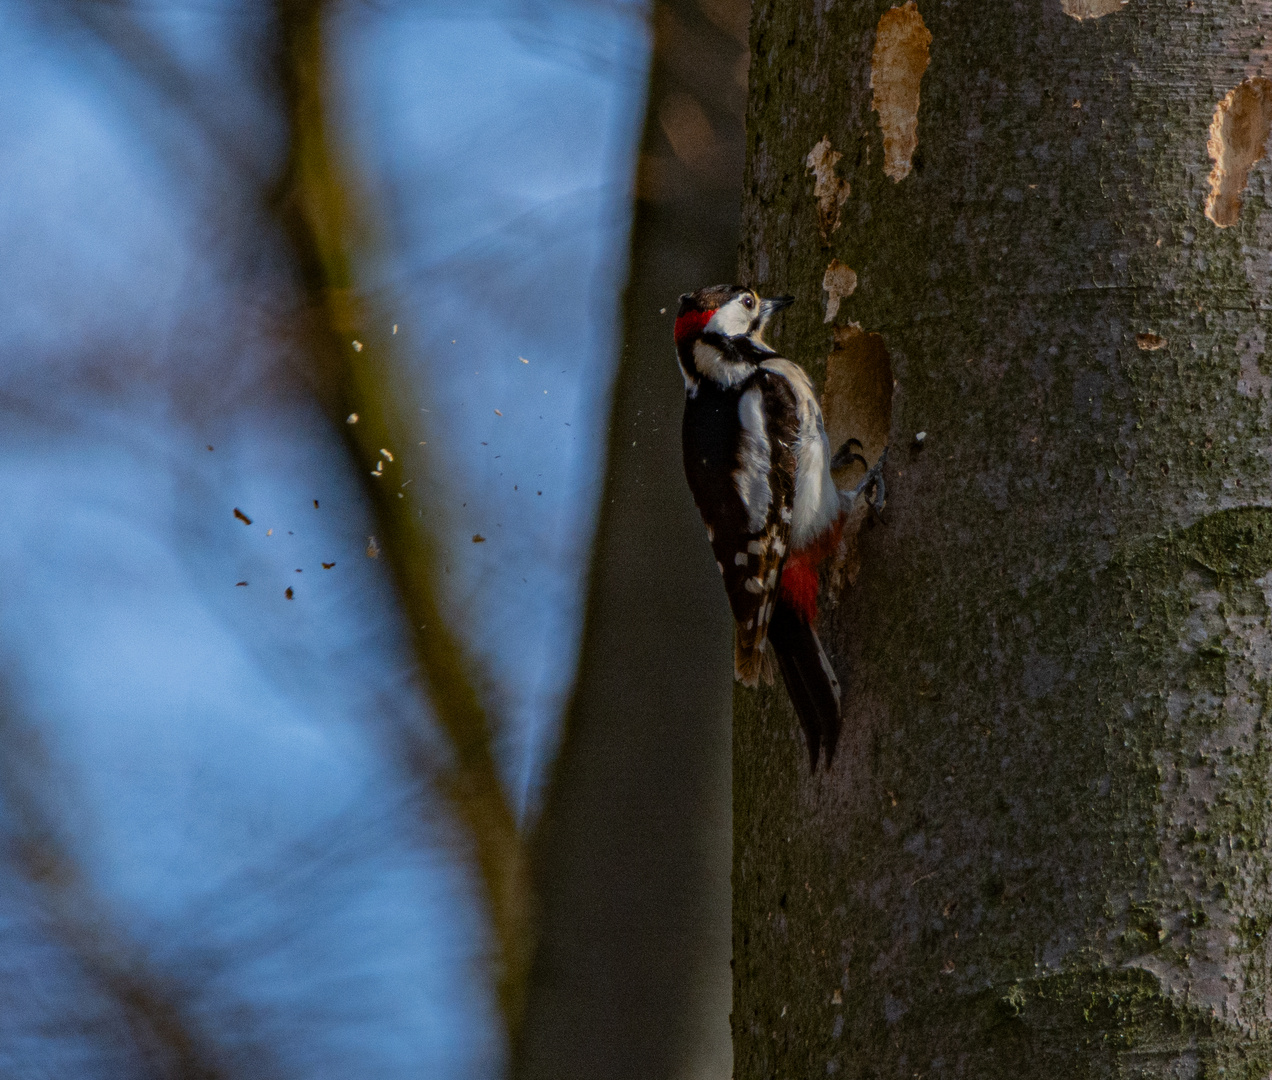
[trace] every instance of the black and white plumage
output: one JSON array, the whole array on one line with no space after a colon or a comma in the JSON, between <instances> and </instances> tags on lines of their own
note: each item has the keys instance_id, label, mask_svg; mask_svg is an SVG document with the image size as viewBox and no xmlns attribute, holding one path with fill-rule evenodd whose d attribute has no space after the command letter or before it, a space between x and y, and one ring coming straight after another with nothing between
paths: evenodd
<instances>
[{"instance_id":1,"label":"black and white plumage","mask_svg":"<svg viewBox=\"0 0 1272 1080\"><path fill-rule=\"evenodd\" d=\"M686 397L682 434L686 475L723 577L736 626L735 677L747 686L771 680L770 646L806 736L813 770L823 747L830 766L840 731L840 691L835 672L815 632L818 567L839 545L845 504L831 477L831 453L815 391L803 370L763 343L763 330L772 315L790 302L790 298L762 299L751 289L738 286L714 286L682 297L675 330L677 355L685 381Z\"/></svg>"}]
</instances>

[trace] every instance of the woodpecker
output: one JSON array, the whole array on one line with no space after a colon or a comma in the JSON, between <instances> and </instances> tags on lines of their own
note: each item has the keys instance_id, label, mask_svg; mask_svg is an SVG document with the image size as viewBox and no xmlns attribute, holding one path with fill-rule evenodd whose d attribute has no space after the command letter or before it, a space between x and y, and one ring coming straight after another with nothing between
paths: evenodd
<instances>
[{"instance_id":1,"label":"woodpecker","mask_svg":"<svg viewBox=\"0 0 1272 1080\"><path fill-rule=\"evenodd\" d=\"M794 301L789 295L765 299L746 286L720 285L682 295L674 328L676 353L687 391L681 436L686 476L723 579L735 622L735 679L749 687L772 682L771 649L806 737L811 769L815 772L822 748L830 768L841 728L840 686L816 632L818 568L839 546L845 514L864 491L872 490L871 506L881 508L884 495L882 469L887 451L853 491L837 491L830 471L856 459L866 466L852 439L832 457L819 404L806 372L763 342L764 329L774 314Z\"/></svg>"}]
</instances>

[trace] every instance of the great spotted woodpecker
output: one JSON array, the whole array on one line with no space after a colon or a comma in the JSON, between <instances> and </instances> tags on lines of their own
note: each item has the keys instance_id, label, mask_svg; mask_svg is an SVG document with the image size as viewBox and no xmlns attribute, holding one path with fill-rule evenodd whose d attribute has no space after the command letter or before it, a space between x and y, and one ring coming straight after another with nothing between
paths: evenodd
<instances>
[{"instance_id":1,"label":"great spotted woodpecker","mask_svg":"<svg viewBox=\"0 0 1272 1080\"><path fill-rule=\"evenodd\" d=\"M749 687L772 680L770 645L807 740L811 769L815 771L823 746L829 769L841 729L840 690L836 674L816 634L818 567L839 546L845 513L863 491L873 489L872 506L883 504L882 456L854 491L837 491L830 470L862 457L853 451L854 439L832 457L818 401L806 372L763 342L763 332L772 315L794 301L789 295L762 300L752 288L729 285L708 287L682 296L675 324L675 344L686 390L682 437L686 475L724 581L735 623L735 678Z\"/></svg>"}]
</instances>

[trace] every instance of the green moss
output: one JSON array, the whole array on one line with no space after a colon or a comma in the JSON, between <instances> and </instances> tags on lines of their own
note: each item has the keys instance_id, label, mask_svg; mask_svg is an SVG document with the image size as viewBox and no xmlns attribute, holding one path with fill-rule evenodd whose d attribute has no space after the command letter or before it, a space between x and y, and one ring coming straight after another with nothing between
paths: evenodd
<instances>
[{"instance_id":1,"label":"green moss","mask_svg":"<svg viewBox=\"0 0 1272 1080\"><path fill-rule=\"evenodd\" d=\"M1183 533L1184 541L1196 561L1217 575L1250 578L1258 577L1272 570L1272 508L1258 507L1238 507L1217 512L1204 517Z\"/></svg>"}]
</instances>

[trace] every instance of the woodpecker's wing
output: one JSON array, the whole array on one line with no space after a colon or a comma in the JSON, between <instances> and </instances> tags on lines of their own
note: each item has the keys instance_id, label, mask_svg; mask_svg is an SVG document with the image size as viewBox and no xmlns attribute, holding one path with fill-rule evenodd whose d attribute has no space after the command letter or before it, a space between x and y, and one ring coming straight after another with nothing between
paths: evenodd
<instances>
[{"instance_id":1,"label":"woodpecker's wing","mask_svg":"<svg viewBox=\"0 0 1272 1080\"><path fill-rule=\"evenodd\" d=\"M740 397L738 407L741 435L732 481L744 512L744 522L731 537L715 533L716 558L722 565L726 589L736 624L735 653L735 677L745 685L755 686L761 676L771 683L771 665L765 665L767 632L776 602L782 567L789 546L796 471L795 441L800 427L796 399L787 380L771 372L761 371Z\"/></svg>"}]
</instances>

